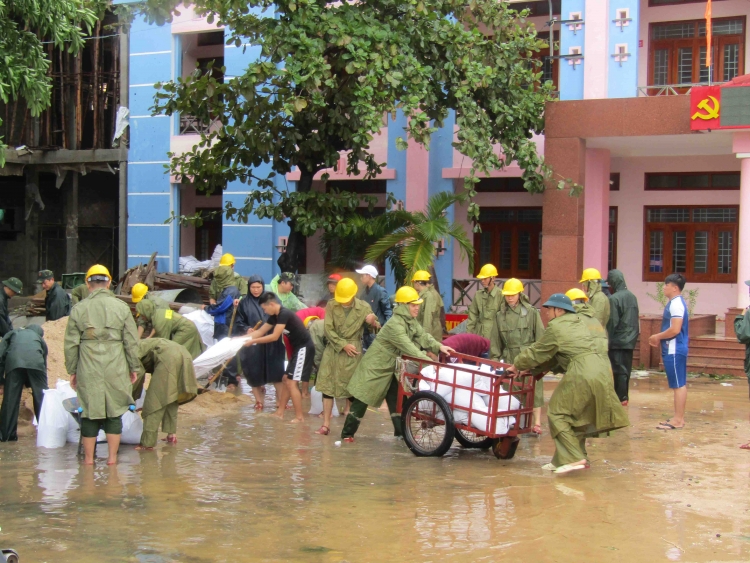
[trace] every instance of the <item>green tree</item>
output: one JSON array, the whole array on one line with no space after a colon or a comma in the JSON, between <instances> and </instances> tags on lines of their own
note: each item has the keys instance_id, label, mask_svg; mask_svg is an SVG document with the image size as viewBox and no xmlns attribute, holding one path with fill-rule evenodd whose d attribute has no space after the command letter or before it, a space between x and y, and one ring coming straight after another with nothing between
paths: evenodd
<instances>
[{"instance_id":1,"label":"green tree","mask_svg":"<svg viewBox=\"0 0 750 563\"><path fill-rule=\"evenodd\" d=\"M195 13L229 28L228 44L259 51L240 75L220 82L209 74L196 72L177 81L159 85L153 112L169 115L182 111L207 122L219 115L225 127L204 134L191 152L171 156L171 172L187 181L196 181L209 192L223 190L228 182L254 183L254 188L242 205L226 205L225 214L244 220L249 215L287 221L291 230L287 251L280 260L281 269L295 270L302 252L305 238L321 228L342 237L351 235L354 227L342 220L359 205L360 196L310 192L317 172L338 166L340 153L347 152L347 173L374 177L382 168L370 149L371 142L384 126L384 117L402 111L409 121L398 147L405 149L408 137L428 148L431 136L454 110L459 131L454 146L474 162L467 185L472 198L475 172L489 173L515 161L522 167L526 190L540 192L551 175L530 139L533 132L542 132L544 103L550 98L551 83L540 85L540 63L530 57L546 45L518 12L498 0L370 0L366 2L313 0L194 0ZM154 21L162 21L175 0L150 0L141 6ZM275 177L296 169L302 174L295 193L277 187ZM478 219L478 205L468 205L470 219Z\"/></svg>"},{"instance_id":2,"label":"green tree","mask_svg":"<svg viewBox=\"0 0 750 563\"><path fill-rule=\"evenodd\" d=\"M52 42L56 48L76 54L83 46L84 36L91 32L99 14L106 6L107 2L103 0L62 0L6 1L0 0L0 99L6 105L12 100L23 99L33 117L37 116L50 105L51 77L47 74L50 64L43 42ZM0 137L0 168L5 164L4 144Z\"/></svg>"}]
</instances>

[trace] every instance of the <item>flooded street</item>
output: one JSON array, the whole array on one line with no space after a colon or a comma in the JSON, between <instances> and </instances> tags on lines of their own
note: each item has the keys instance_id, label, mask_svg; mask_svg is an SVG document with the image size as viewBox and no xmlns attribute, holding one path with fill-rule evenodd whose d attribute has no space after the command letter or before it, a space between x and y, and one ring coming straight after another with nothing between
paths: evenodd
<instances>
[{"instance_id":1,"label":"flooded street","mask_svg":"<svg viewBox=\"0 0 750 563\"><path fill-rule=\"evenodd\" d=\"M664 433L654 428L671 410L672 394L661 377L632 381L629 412L632 426L608 438L590 441L591 470L556 476L541 470L555 449L545 425L542 439L524 437L514 460L499 461L489 452L462 450L457 443L443 459L417 458L392 433L388 412L368 412L354 444L334 445L344 419L335 419L331 437L315 435L320 420L312 416L298 427L255 412L250 404L235 414L209 419L181 417L177 447L160 444L155 452L139 453L129 446L120 447L120 465L109 469L101 458L93 469L79 465L74 444L59 450L36 449L33 437L0 446L0 547L17 549L23 562L179 562L298 561L312 562L365 561L471 561L524 560L568 562L595 561L750 561L750 453L737 448L750 437L748 389L745 380L733 380L730 387L704 379L689 382L687 428ZM555 382L545 382L545 395L548 400Z\"/></svg>"}]
</instances>

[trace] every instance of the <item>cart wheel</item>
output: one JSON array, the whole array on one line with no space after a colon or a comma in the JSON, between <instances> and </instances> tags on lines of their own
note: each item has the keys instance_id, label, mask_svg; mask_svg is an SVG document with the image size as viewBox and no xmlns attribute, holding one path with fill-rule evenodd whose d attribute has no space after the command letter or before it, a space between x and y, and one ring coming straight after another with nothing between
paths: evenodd
<instances>
[{"instance_id":1,"label":"cart wheel","mask_svg":"<svg viewBox=\"0 0 750 563\"><path fill-rule=\"evenodd\" d=\"M458 428L456 428L455 438L464 448L479 449L488 449L492 447L494 440L477 434L476 433Z\"/></svg>"},{"instance_id":2,"label":"cart wheel","mask_svg":"<svg viewBox=\"0 0 750 563\"><path fill-rule=\"evenodd\" d=\"M444 399L435 392L427 391L421 391L412 395L404 404L401 416L405 442L409 448L416 456L425 457L439 457L445 454L452 444L455 433L452 414L450 408Z\"/></svg>"},{"instance_id":3,"label":"cart wheel","mask_svg":"<svg viewBox=\"0 0 750 563\"><path fill-rule=\"evenodd\" d=\"M507 437L496 440L492 447L494 455L499 459L512 459L516 452L520 439L517 437Z\"/></svg>"}]
</instances>

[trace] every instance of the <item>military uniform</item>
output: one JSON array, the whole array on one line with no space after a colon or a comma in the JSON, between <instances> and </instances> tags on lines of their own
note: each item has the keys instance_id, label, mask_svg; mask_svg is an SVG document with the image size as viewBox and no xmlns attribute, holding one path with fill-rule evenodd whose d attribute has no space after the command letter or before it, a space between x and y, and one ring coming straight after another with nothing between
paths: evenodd
<instances>
[{"instance_id":1,"label":"military uniform","mask_svg":"<svg viewBox=\"0 0 750 563\"><path fill-rule=\"evenodd\" d=\"M17 278L12 277L0 283L0 338L4 336L13 329L12 322L9 315L9 302L10 298L3 287L6 287L16 294L21 294L23 287L21 281Z\"/></svg>"},{"instance_id":2,"label":"military uniform","mask_svg":"<svg viewBox=\"0 0 750 563\"><path fill-rule=\"evenodd\" d=\"M417 320L411 316L408 305L397 305L391 318L382 328L355 370L347 389L349 394L354 399L342 431L342 438L353 437L357 430L368 405L378 409L386 399L394 428L394 434L398 436L402 434L400 416L396 411L399 383L395 373L397 361L403 354L426 360L430 359L421 349L439 354L441 344L422 328Z\"/></svg>"},{"instance_id":3,"label":"military uniform","mask_svg":"<svg viewBox=\"0 0 750 563\"><path fill-rule=\"evenodd\" d=\"M584 284L586 284L586 293L589 299L588 305L593 309L596 319L601 323L602 327L606 328L610 315L610 306L609 299L602 291L601 283L593 281L589 281Z\"/></svg>"},{"instance_id":4,"label":"military uniform","mask_svg":"<svg viewBox=\"0 0 750 563\"><path fill-rule=\"evenodd\" d=\"M74 305L88 297L90 293L87 284L83 283L74 288L71 293L71 297L72 305Z\"/></svg>"},{"instance_id":5,"label":"military uniform","mask_svg":"<svg viewBox=\"0 0 750 563\"><path fill-rule=\"evenodd\" d=\"M148 337L151 333L153 326L150 320L141 315L136 315L136 326L144 329L143 333ZM148 293L143 298L143 300L147 300L155 304L157 310L160 309L169 309L170 307L169 303L161 298Z\"/></svg>"},{"instance_id":6,"label":"military uniform","mask_svg":"<svg viewBox=\"0 0 750 563\"><path fill-rule=\"evenodd\" d=\"M515 359L515 366L521 370L536 368L551 369L558 367L564 371L565 375L553 393L548 406L548 417L550 430L557 449L551 464L557 467L587 458L585 443L586 437L597 437L601 434L630 425L628 417L614 391L608 355L606 331L594 318L584 314L567 314L551 320L541 339L521 352Z\"/></svg>"},{"instance_id":7,"label":"military uniform","mask_svg":"<svg viewBox=\"0 0 750 563\"><path fill-rule=\"evenodd\" d=\"M483 288L477 291L468 311L467 332L491 339L492 330L495 323L495 319L497 312L504 301L502 291L499 287L495 286L490 292Z\"/></svg>"},{"instance_id":8,"label":"military uniform","mask_svg":"<svg viewBox=\"0 0 750 563\"><path fill-rule=\"evenodd\" d=\"M108 289L100 288L92 292L88 298L80 302L71 311L66 330L64 342L65 361L67 373L76 374L78 399L83 410L82 417L87 420L100 421L105 425L105 432L115 434L120 432L106 430L119 426L121 431L121 417L132 403L130 373L139 371L137 330L129 306L113 295Z\"/></svg>"},{"instance_id":9,"label":"military uniform","mask_svg":"<svg viewBox=\"0 0 750 563\"><path fill-rule=\"evenodd\" d=\"M544 333L544 328L539 311L530 304L525 294L520 294L520 299L516 307L511 307L504 301L500 306L495 318L491 334L490 359L512 364L520 352L541 339ZM539 379L535 385L534 408L544 407L544 399L543 380Z\"/></svg>"},{"instance_id":10,"label":"military uniform","mask_svg":"<svg viewBox=\"0 0 750 563\"><path fill-rule=\"evenodd\" d=\"M327 344L323 353L315 384L316 389L325 395L337 398L350 397L347 387L352 376L362 357L362 342L366 317L372 313L371 307L363 301L355 298L352 303L351 307L346 307L334 300L330 300L326 307L324 326L324 331ZM342 349L349 344L354 345L359 355L351 357Z\"/></svg>"},{"instance_id":11,"label":"military uniform","mask_svg":"<svg viewBox=\"0 0 750 563\"><path fill-rule=\"evenodd\" d=\"M0 344L0 385L5 385L0 412L0 441L17 441L17 425L21 396L24 386L30 387L32 392L34 411L38 421L40 417L44 390L48 388L47 381L47 361L48 349L43 337L43 331L39 325L31 325L30 327L13 330L4 336Z\"/></svg>"},{"instance_id":12,"label":"military uniform","mask_svg":"<svg viewBox=\"0 0 750 563\"><path fill-rule=\"evenodd\" d=\"M151 322L157 338L165 338L183 346L187 349L193 359L197 358L205 349L196 325L181 315L168 308L157 308L156 304L150 300L145 299L136 304L136 312Z\"/></svg>"},{"instance_id":13,"label":"military uniform","mask_svg":"<svg viewBox=\"0 0 750 563\"><path fill-rule=\"evenodd\" d=\"M197 385L191 356L184 347L163 338L153 338L139 341L138 354L140 361L139 378L133 386L133 397L141 397L146 372L151 373L151 377L144 401L142 414L144 427L141 439L141 446L152 447L156 444L160 425L164 433L175 434L177 430L177 417L178 405L192 400L197 394Z\"/></svg>"},{"instance_id":14,"label":"military uniform","mask_svg":"<svg viewBox=\"0 0 750 563\"><path fill-rule=\"evenodd\" d=\"M309 322L308 327L307 327L315 348L315 353L313 371L315 374L319 373L321 363L324 351L328 342L325 337L325 324L323 319L316 319Z\"/></svg>"},{"instance_id":15,"label":"military uniform","mask_svg":"<svg viewBox=\"0 0 750 563\"><path fill-rule=\"evenodd\" d=\"M46 321L54 321L64 317L69 316L71 309L71 302L70 298L64 289L56 282L46 293L45 302L45 315Z\"/></svg>"},{"instance_id":16,"label":"military uniform","mask_svg":"<svg viewBox=\"0 0 750 563\"><path fill-rule=\"evenodd\" d=\"M218 299L224 289L230 286L235 286L243 297L248 294L248 282L230 266L219 266L214 272L214 276L209 288L209 297L214 300Z\"/></svg>"},{"instance_id":17,"label":"military uniform","mask_svg":"<svg viewBox=\"0 0 750 563\"><path fill-rule=\"evenodd\" d=\"M434 338L437 342L441 342L444 334L444 328L441 319L441 311L444 305L442 298L433 285L430 285L419 294L420 298L424 300L420 308L417 320L424 330Z\"/></svg>"}]
</instances>

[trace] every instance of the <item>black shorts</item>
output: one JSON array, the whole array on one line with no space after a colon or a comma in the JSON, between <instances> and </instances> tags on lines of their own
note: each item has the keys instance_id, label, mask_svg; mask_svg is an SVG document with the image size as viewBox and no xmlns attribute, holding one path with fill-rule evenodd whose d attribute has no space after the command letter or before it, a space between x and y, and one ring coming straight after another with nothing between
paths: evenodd
<instances>
[{"instance_id":1,"label":"black shorts","mask_svg":"<svg viewBox=\"0 0 750 563\"><path fill-rule=\"evenodd\" d=\"M313 367L315 352L314 344L310 343L308 345L294 350L285 370L285 375L287 379L296 381L309 382Z\"/></svg>"}]
</instances>

